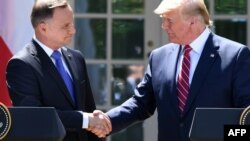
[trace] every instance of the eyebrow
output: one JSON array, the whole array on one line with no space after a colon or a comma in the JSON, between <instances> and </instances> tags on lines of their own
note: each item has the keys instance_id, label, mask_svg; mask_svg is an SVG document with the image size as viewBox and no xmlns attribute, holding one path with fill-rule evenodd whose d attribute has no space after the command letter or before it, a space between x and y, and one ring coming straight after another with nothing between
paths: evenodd
<instances>
[{"instance_id":1,"label":"eyebrow","mask_svg":"<svg viewBox=\"0 0 250 141\"><path fill-rule=\"evenodd\" d=\"M174 18L165 16L163 17L162 17L164 21L166 21L170 23L173 23L173 19Z\"/></svg>"},{"instance_id":2,"label":"eyebrow","mask_svg":"<svg viewBox=\"0 0 250 141\"><path fill-rule=\"evenodd\" d=\"M169 20L173 20L173 18L168 16L165 14L161 14L160 16L161 18L165 18Z\"/></svg>"}]
</instances>

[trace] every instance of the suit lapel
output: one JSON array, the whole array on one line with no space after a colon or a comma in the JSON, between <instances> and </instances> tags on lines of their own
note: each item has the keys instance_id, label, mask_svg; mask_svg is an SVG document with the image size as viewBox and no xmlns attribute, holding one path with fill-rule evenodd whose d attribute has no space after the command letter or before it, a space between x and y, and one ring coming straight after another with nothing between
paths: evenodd
<instances>
[{"instance_id":1,"label":"suit lapel","mask_svg":"<svg viewBox=\"0 0 250 141\"><path fill-rule=\"evenodd\" d=\"M165 59L166 61L167 59L166 65L167 63L167 68L166 66L164 72L166 72L166 76L167 82L171 82L170 85L170 96L171 100L170 101L172 102L174 109L177 115L178 113L179 115L178 103L176 87L176 73L178 61L179 56L181 48L181 46L177 47L179 46L174 46L173 45L172 50L167 57L169 58Z\"/></svg>"},{"instance_id":2,"label":"suit lapel","mask_svg":"<svg viewBox=\"0 0 250 141\"><path fill-rule=\"evenodd\" d=\"M201 89L203 84L204 84L207 74L208 72L209 74L210 69L214 63L218 56L218 52L217 51L219 47L214 45L213 38L214 34L210 34L204 47L203 51L199 60L193 76L192 82L191 83L189 95L187 100L186 107L184 110L183 116L185 116L185 113L187 113L191 106L194 100L199 93L200 87Z\"/></svg>"},{"instance_id":3,"label":"suit lapel","mask_svg":"<svg viewBox=\"0 0 250 141\"><path fill-rule=\"evenodd\" d=\"M81 96L83 91L79 90L81 89L77 87L80 86L80 82L78 80L79 76L76 74L78 74L77 72L77 68L79 68L76 63L77 62L74 57L70 51L67 50L69 49L63 48L62 49L62 53L67 65L72 77L73 84L75 92L76 101L77 107L83 107L80 105L78 105L84 103L82 102L83 98Z\"/></svg>"},{"instance_id":4,"label":"suit lapel","mask_svg":"<svg viewBox=\"0 0 250 141\"><path fill-rule=\"evenodd\" d=\"M58 87L62 92L64 95L72 105L74 108L75 106L73 105L75 105L72 99L71 98L66 86L63 80L60 75L55 66L48 55L45 52L40 46L41 45L37 44L33 39L33 43L36 49L36 53L34 50L33 52L38 54L35 55L35 59L41 64L42 68L44 68L51 76L55 81L54 81L58 86Z\"/></svg>"}]
</instances>

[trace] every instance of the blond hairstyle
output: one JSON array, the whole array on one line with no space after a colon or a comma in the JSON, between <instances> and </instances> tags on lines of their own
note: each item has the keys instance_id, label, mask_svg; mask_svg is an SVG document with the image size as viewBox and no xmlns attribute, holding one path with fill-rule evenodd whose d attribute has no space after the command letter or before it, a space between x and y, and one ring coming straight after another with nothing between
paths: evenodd
<instances>
[{"instance_id":1,"label":"blond hairstyle","mask_svg":"<svg viewBox=\"0 0 250 141\"><path fill-rule=\"evenodd\" d=\"M176 9L180 9L182 15L191 16L199 16L200 18L206 25L211 26L212 24L212 22L209 15L208 11L204 2L204 0L162 0L162 1L158 7L154 10L155 13L161 15L167 12L169 12Z\"/></svg>"},{"instance_id":2,"label":"blond hairstyle","mask_svg":"<svg viewBox=\"0 0 250 141\"><path fill-rule=\"evenodd\" d=\"M185 1L181 6L181 12L183 15L196 16L202 16L200 17L206 25L211 26L212 26L213 23L211 19L210 18L208 11L204 2L204 0L185 0Z\"/></svg>"}]
</instances>

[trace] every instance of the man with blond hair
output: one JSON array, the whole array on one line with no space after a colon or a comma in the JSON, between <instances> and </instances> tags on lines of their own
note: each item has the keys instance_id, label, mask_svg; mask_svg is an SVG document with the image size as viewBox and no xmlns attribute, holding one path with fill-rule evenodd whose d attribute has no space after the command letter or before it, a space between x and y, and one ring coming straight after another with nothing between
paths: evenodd
<instances>
[{"instance_id":1,"label":"man with blond hair","mask_svg":"<svg viewBox=\"0 0 250 141\"><path fill-rule=\"evenodd\" d=\"M134 96L120 106L110 110L105 114L110 118L112 125L113 133L122 129L137 121L143 120L153 115L156 109L158 113L158 141L189 141L189 133L194 112L197 107L234 108L247 107L250 103L250 50L244 45L219 36L210 31L209 27L211 23L208 12L203 0L163 0L154 12L159 15L163 20L161 25L168 35L170 43L163 46L152 51L146 71L143 79L136 88ZM102 114L100 111L95 114Z\"/></svg>"}]
</instances>

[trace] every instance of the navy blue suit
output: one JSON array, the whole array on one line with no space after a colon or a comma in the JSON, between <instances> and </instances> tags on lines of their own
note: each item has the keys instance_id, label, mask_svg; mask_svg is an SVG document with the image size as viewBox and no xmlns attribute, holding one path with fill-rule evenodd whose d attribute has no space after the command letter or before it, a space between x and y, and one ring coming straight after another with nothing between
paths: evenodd
<instances>
[{"instance_id":1,"label":"navy blue suit","mask_svg":"<svg viewBox=\"0 0 250 141\"><path fill-rule=\"evenodd\" d=\"M77 111L92 112L96 109L88 76L87 75L87 71L85 61L83 57L80 52L67 48L62 48L62 53L71 74L73 81L76 99L76 103L74 103L70 96L66 86L55 66L50 58L40 46L32 39L32 42L25 47L10 60L7 67L7 74L6 74L9 92L14 106L34 106L51 107L55 107L63 124L66 128L67 134L64 141L99 141L100 139L93 134L87 131L82 129L82 123L83 119L81 114Z\"/></svg>"},{"instance_id":2,"label":"navy blue suit","mask_svg":"<svg viewBox=\"0 0 250 141\"><path fill-rule=\"evenodd\" d=\"M149 59L149 63L142 82L138 85L135 91L135 96L131 98L120 106L107 112L112 122L113 132L116 132L136 121L145 119L151 116L157 108L158 116L158 141L189 141L189 132L195 108L198 107L220 107L224 108L235 107L247 107L250 103L250 51L246 46L210 33L210 34L205 44L203 51L199 60L191 83L190 90L185 108L182 117L178 108L178 104L176 82L176 73L178 58L181 50L181 46L176 44L171 43L152 51Z\"/></svg>"}]
</instances>

